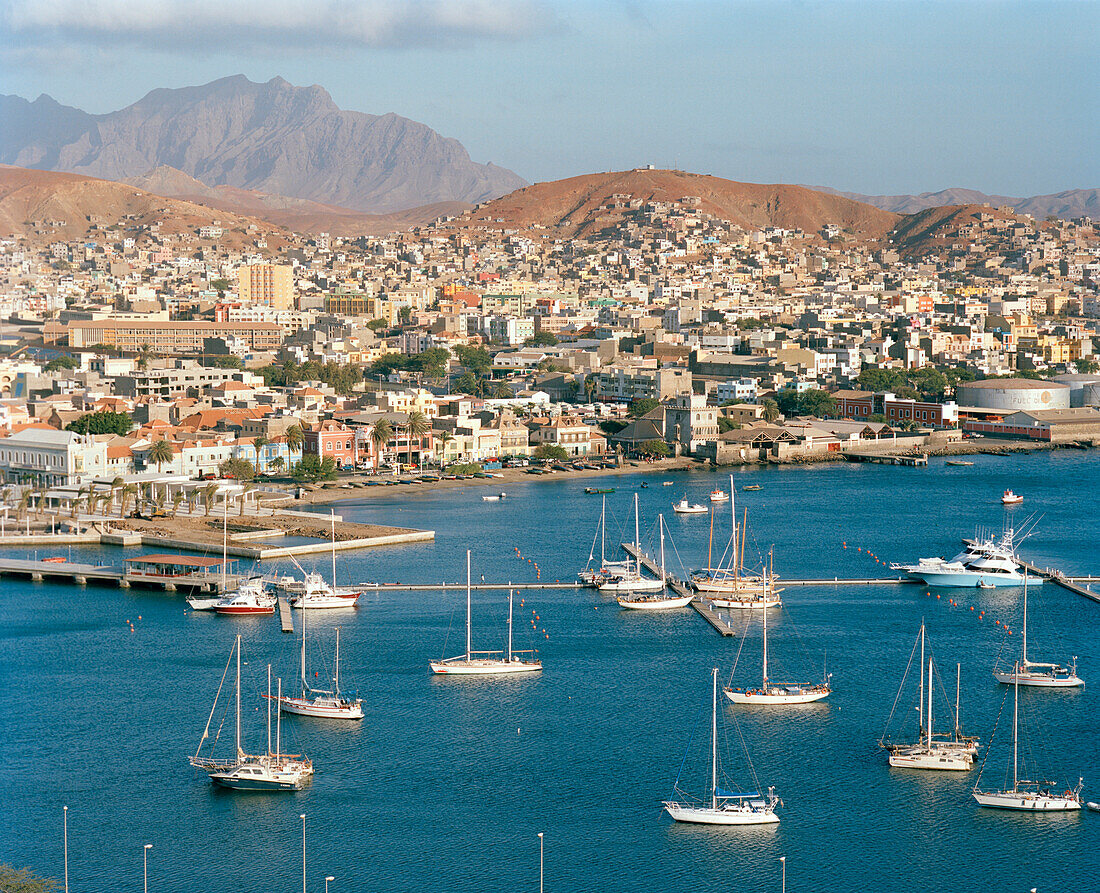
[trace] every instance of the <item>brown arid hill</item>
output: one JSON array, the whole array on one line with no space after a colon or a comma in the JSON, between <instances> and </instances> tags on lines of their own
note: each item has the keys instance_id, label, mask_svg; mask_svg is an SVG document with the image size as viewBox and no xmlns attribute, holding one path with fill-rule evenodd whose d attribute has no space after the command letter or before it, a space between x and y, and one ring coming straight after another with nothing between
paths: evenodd
<instances>
[{"instance_id":1,"label":"brown arid hill","mask_svg":"<svg viewBox=\"0 0 1100 893\"><path fill-rule=\"evenodd\" d=\"M1022 197L986 194L972 189L954 188L917 194L885 195L868 195L814 186L809 188L819 191L843 196L901 214L909 214L928 209L952 205L986 204L992 207L1010 206L1019 214L1030 214L1039 219L1054 217L1068 220L1084 216L1100 217L1100 189L1074 189L1051 194Z\"/></svg>"},{"instance_id":2,"label":"brown arid hill","mask_svg":"<svg viewBox=\"0 0 1100 893\"><path fill-rule=\"evenodd\" d=\"M612 208L616 194L638 200L670 202L692 197L698 199L697 207L704 212L750 230L773 226L813 233L826 224L837 224L859 239L881 239L898 222L898 215L838 196L815 192L802 186L743 183L705 175L669 170L636 169L629 171L586 175L525 187L479 207L454 225L469 228L512 228L545 227L564 237L591 235L613 224L631 211L626 208Z\"/></svg>"},{"instance_id":3,"label":"brown arid hill","mask_svg":"<svg viewBox=\"0 0 1100 893\"><path fill-rule=\"evenodd\" d=\"M43 241L65 240L90 237L94 223L104 227L118 223L123 231L159 224L162 233L169 234L191 231L208 224L219 224L225 232L220 243L232 248L243 247L263 235L274 249L286 243L286 232L266 221L150 193L130 185L73 174L36 170L0 165L0 236L22 236ZM259 230L247 233L249 225L255 225Z\"/></svg>"},{"instance_id":4,"label":"brown arid hill","mask_svg":"<svg viewBox=\"0 0 1100 893\"><path fill-rule=\"evenodd\" d=\"M981 225L983 216L1001 222L1022 220L1022 217L1009 210L1000 210L976 203L932 208L902 217L889 236L892 245L906 258L917 258L930 252L935 253L969 243L973 238L965 233L968 228Z\"/></svg>"},{"instance_id":5,"label":"brown arid hill","mask_svg":"<svg viewBox=\"0 0 1100 893\"><path fill-rule=\"evenodd\" d=\"M346 237L377 236L428 224L440 217L460 214L471 208L470 204L459 202L445 202L382 214L368 214L344 208L303 199L228 186L209 186L177 169L163 165L140 177L127 178L124 182L159 195L176 198L241 215L257 217L295 232L316 234L323 232Z\"/></svg>"}]
</instances>

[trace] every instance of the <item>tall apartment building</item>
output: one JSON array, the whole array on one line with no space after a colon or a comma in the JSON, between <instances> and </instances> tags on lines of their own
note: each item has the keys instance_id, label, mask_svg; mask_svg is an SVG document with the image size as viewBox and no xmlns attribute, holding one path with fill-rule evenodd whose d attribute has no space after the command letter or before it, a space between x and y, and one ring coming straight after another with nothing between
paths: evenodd
<instances>
[{"instance_id":1,"label":"tall apartment building","mask_svg":"<svg viewBox=\"0 0 1100 893\"><path fill-rule=\"evenodd\" d=\"M251 264L240 267L238 292L240 300L246 304L262 304L278 310L286 310L294 308L294 292L292 267L283 265L261 264Z\"/></svg>"}]
</instances>

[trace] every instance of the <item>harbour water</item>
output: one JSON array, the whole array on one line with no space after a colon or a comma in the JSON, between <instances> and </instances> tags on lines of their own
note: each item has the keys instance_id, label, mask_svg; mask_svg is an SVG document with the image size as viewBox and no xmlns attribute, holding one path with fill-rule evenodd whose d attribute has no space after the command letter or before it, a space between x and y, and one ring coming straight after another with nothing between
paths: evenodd
<instances>
[{"instance_id":1,"label":"harbour water","mask_svg":"<svg viewBox=\"0 0 1100 893\"><path fill-rule=\"evenodd\" d=\"M269 617L237 620L190 612L179 594L9 581L0 582L0 740L5 743L0 783L0 860L62 876L62 806L68 804L70 888L75 892L140 890L143 844L149 843L149 890L158 892L295 890L301 885L301 819L306 819L308 889L373 891L538 889L539 831L545 832L546 887L554 891L778 891L780 856L786 856L788 890L1044 890L1080 893L1098 889L1100 814L1033 816L978 809L969 796L977 774L891 771L877 746L922 617L948 688L961 661L963 727L987 742L1005 692L989 675L1000 650L1018 648L1019 590L928 590L922 586L790 587L768 623L774 674L819 674L826 656L835 694L819 705L766 712L720 708L738 721L760 780L784 798L777 829L711 829L673 824L662 812L693 729L709 708L709 667L751 682L759 671L759 624L742 637L721 638L690 609L659 615L626 612L590 590L525 591L516 601L516 646L540 648L542 675L495 682L431 678L428 659L462 651L464 599L460 591L367 594L356 610L308 617L331 650L332 627L341 626L342 683L362 696L367 717L359 724L283 718L290 748L308 753L318 769L312 786L297 794L245 795L218 791L186 764L198 742L236 632L244 636L247 748L262 749L266 664L288 681L296 672L297 643ZM836 465L737 471L737 501L750 511L746 561L774 546L776 573L788 577L884 577L887 562L953 554L978 525L999 529L1004 519L1043 516L1021 554L1071 574L1100 573L1100 466L1088 452L976 458L972 467ZM573 579L592 547L602 497L583 494L585 481L536 480L509 486L506 500L483 503L481 487L433 492L393 487L340 507L346 519L435 529L436 542L339 555L339 583L461 581L466 547L474 551L475 580L529 582ZM1063 783L1085 778L1085 799L1100 800L1098 604L1047 584L1032 593L1030 652L1036 659L1077 659L1084 690L1019 692L1035 763ZM708 519L674 517L670 505L684 495L698 502L727 478L702 471L618 477L608 499L610 544L633 533L630 500L638 484L644 530L666 513L669 567L698 566L706 559ZM506 592L474 593L474 648L500 648L505 636ZM985 770L987 784L1002 785L1010 741L1002 733ZM72 561L121 560L121 549L73 548ZM730 726L731 775L746 785L734 729ZM729 534L728 505L722 505L714 538L720 552ZM998 498L1011 486L1026 502L1005 512ZM937 695L938 726L949 726L947 700ZM305 563L327 573L327 556Z\"/></svg>"}]
</instances>

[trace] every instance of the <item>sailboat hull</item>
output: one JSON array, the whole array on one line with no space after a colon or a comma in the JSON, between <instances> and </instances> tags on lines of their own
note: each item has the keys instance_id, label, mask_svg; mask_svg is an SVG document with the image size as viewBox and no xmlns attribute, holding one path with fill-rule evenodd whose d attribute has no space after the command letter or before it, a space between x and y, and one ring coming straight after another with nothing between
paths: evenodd
<instances>
[{"instance_id":1,"label":"sailboat hull","mask_svg":"<svg viewBox=\"0 0 1100 893\"><path fill-rule=\"evenodd\" d=\"M335 719L362 720L364 715L361 702L357 700L353 701L344 698L320 697L312 700L304 698L292 698L285 697L279 700L280 708L283 712L306 716Z\"/></svg>"},{"instance_id":2,"label":"sailboat hull","mask_svg":"<svg viewBox=\"0 0 1100 893\"><path fill-rule=\"evenodd\" d=\"M665 588L665 584L660 580L639 577L619 580L612 580L599 584L599 592L608 593L651 591L660 591Z\"/></svg>"},{"instance_id":3,"label":"sailboat hull","mask_svg":"<svg viewBox=\"0 0 1100 893\"><path fill-rule=\"evenodd\" d=\"M693 596L689 595L673 598L651 598L633 599L626 597L621 597L617 600L619 605L624 609L648 611L655 611L676 609L686 607L691 601Z\"/></svg>"},{"instance_id":4,"label":"sailboat hull","mask_svg":"<svg viewBox=\"0 0 1100 893\"><path fill-rule=\"evenodd\" d=\"M831 693L830 689L819 686L814 687L774 688L763 690L746 690L724 689L724 693L729 700L736 704L763 706L779 706L812 703L826 698Z\"/></svg>"},{"instance_id":5,"label":"sailboat hull","mask_svg":"<svg viewBox=\"0 0 1100 893\"><path fill-rule=\"evenodd\" d=\"M968 750L950 750L940 747L930 749L923 747L907 749L899 749L890 754L888 762L891 767L924 770L949 771L969 771L973 766L973 759Z\"/></svg>"},{"instance_id":6,"label":"sailboat hull","mask_svg":"<svg viewBox=\"0 0 1100 893\"><path fill-rule=\"evenodd\" d=\"M780 819L773 809L768 808L762 801L758 801L758 805L730 805L713 808L693 806L671 802L664 802L665 811L676 821L685 823L734 826L773 824L778 823Z\"/></svg>"},{"instance_id":7,"label":"sailboat hull","mask_svg":"<svg viewBox=\"0 0 1100 893\"><path fill-rule=\"evenodd\" d=\"M731 609L743 609L747 610L778 607L782 607L782 602L776 594L765 599L758 596L745 595L747 596L734 598L712 596L708 599L713 607ZM703 588L696 584L696 589L705 593L711 591Z\"/></svg>"},{"instance_id":8,"label":"sailboat hull","mask_svg":"<svg viewBox=\"0 0 1100 893\"><path fill-rule=\"evenodd\" d=\"M1081 802L1072 792L1056 795L1033 792L982 792L974 791L973 796L977 803L983 807L1022 811L1053 812L1077 811L1081 809Z\"/></svg>"},{"instance_id":9,"label":"sailboat hull","mask_svg":"<svg viewBox=\"0 0 1100 893\"><path fill-rule=\"evenodd\" d=\"M1017 682L1021 686L1059 688L1070 688L1084 686L1084 680L1074 674L1060 675L1023 671L1019 673L994 671L993 676L998 682L1011 685Z\"/></svg>"},{"instance_id":10,"label":"sailboat hull","mask_svg":"<svg viewBox=\"0 0 1100 893\"><path fill-rule=\"evenodd\" d=\"M319 609L355 608L361 593L356 592L349 594L309 594L301 595L291 598L289 603L292 608L312 610Z\"/></svg>"},{"instance_id":11,"label":"sailboat hull","mask_svg":"<svg viewBox=\"0 0 1100 893\"><path fill-rule=\"evenodd\" d=\"M543 671L541 661L469 660L459 659L454 661L445 661L431 662L430 667L433 673L438 675L459 676L473 676L506 675L539 672Z\"/></svg>"}]
</instances>

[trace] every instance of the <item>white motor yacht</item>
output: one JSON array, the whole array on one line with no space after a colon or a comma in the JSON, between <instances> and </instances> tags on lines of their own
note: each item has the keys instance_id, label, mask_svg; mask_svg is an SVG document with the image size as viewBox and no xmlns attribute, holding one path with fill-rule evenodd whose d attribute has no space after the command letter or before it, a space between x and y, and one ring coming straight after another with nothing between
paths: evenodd
<instances>
[{"instance_id":1,"label":"white motor yacht","mask_svg":"<svg viewBox=\"0 0 1100 893\"><path fill-rule=\"evenodd\" d=\"M1024 578L1020 570L1013 543L1013 531L1009 528L998 541L992 538L969 543L963 551L950 560L939 558L922 558L917 565L891 565L892 569L904 571L912 578L921 580L931 587L973 587L990 588L1022 585Z\"/></svg>"}]
</instances>

